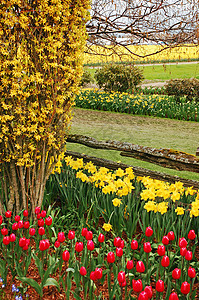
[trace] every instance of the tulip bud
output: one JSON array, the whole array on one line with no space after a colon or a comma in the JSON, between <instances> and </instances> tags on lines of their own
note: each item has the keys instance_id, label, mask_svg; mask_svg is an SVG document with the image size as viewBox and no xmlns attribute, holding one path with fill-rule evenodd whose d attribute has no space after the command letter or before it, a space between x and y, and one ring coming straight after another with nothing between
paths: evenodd
<instances>
[{"instance_id":1,"label":"tulip bud","mask_svg":"<svg viewBox=\"0 0 199 300\"><path fill-rule=\"evenodd\" d=\"M32 236L36 235L35 234L35 228L30 228L29 230L29 234Z\"/></svg>"},{"instance_id":2,"label":"tulip bud","mask_svg":"<svg viewBox=\"0 0 199 300\"><path fill-rule=\"evenodd\" d=\"M132 240L131 244L131 248L132 250L136 250L138 247L138 242L136 240Z\"/></svg>"},{"instance_id":3,"label":"tulip bud","mask_svg":"<svg viewBox=\"0 0 199 300\"><path fill-rule=\"evenodd\" d=\"M44 240L41 240L39 244L39 247L40 251L45 251L46 249L46 244Z\"/></svg>"},{"instance_id":4,"label":"tulip bud","mask_svg":"<svg viewBox=\"0 0 199 300\"><path fill-rule=\"evenodd\" d=\"M146 286L144 290L147 294L148 295L148 299L151 299L153 295L152 286Z\"/></svg>"},{"instance_id":5,"label":"tulip bud","mask_svg":"<svg viewBox=\"0 0 199 300\"><path fill-rule=\"evenodd\" d=\"M43 235L45 234L45 230L44 227L39 227L38 232L38 234L42 236Z\"/></svg>"},{"instance_id":6,"label":"tulip bud","mask_svg":"<svg viewBox=\"0 0 199 300\"><path fill-rule=\"evenodd\" d=\"M167 236L168 236L169 240L172 241L175 239L175 236L173 231L170 231Z\"/></svg>"},{"instance_id":7,"label":"tulip bud","mask_svg":"<svg viewBox=\"0 0 199 300\"><path fill-rule=\"evenodd\" d=\"M165 254L165 246L163 245L159 245L158 248L157 252L159 256L164 256Z\"/></svg>"},{"instance_id":8,"label":"tulip bud","mask_svg":"<svg viewBox=\"0 0 199 300\"><path fill-rule=\"evenodd\" d=\"M87 228L82 228L82 233L81 231L82 236L84 236L85 237L88 231Z\"/></svg>"},{"instance_id":9,"label":"tulip bud","mask_svg":"<svg viewBox=\"0 0 199 300\"><path fill-rule=\"evenodd\" d=\"M60 243L57 239L57 242L56 240L54 244L55 248L59 248L60 247Z\"/></svg>"},{"instance_id":10,"label":"tulip bud","mask_svg":"<svg viewBox=\"0 0 199 300\"><path fill-rule=\"evenodd\" d=\"M83 249L83 243L81 242L76 242L75 246L75 250L78 252L81 252Z\"/></svg>"},{"instance_id":11,"label":"tulip bud","mask_svg":"<svg viewBox=\"0 0 199 300\"><path fill-rule=\"evenodd\" d=\"M18 223L13 223L12 226L12 230L14 230L14 231L18 230L19 226L18 228Z\"/></svg>"},{"instance_id":12,"label":"tulip bud","mask_svg":"<svg viewBox=\"0 0 199 300\"><path fill-rule=\"evenodd\" d=\"M94 242L92 240L88 240L87 243L87 249L91 251L95 250L94 249Z\"/></svg>"},{"instance_id":13,"label":"tulip bud","mask_svg":"<svg viewBox=\"0 0 199 300\"><path fill-rule=\"evenodd\" d=\"M124 271L120 271L118 274L118 278L117 276L118 282L120 282L120 283L125 281L126 277L125 276L125 272Z\"/></svg>"},{"instance_id":14,"label":"tulip bud","mask_svg":"<svg viewBox=\"0 0 199 300\"><path fill-rule=\"evenodd\" d=\"M18 228L21 229L23 228L23 221L21 219L18 223Z\"/></svg>"},{"instance_id":15,"label":"tulip bud","mask_svg":"<svg viewBox=\"0 0 199 300\"><path fill-rule=\"evenodd\" d=\"M162 242L164 245L168 245L169 243L169 239L167 235L165 236L163 236L162 241Z\"/></svg>"},{"instance_id":16,"label":"tulip bud","mask_svg":"<svg viewBox=\"0 0 199 300\"><path fill-rule=\"evenodd\" d=\"M145 235L148 237L152 236L153 232L153 230L150 226L148 227L147 227L145 231Z\"/></svg>"},{"instance_id":17,"label":"tulip bud","mask_svg":"<svg viewBox=\"0 0 199 300\"><path fill-rule=\"evenodd\" d=\"M46 212L47 211L43 210L41 212L41 217L44 218L46 217Z\"/></svg>"},{"instance_id":18,"label":"tulip bud","mask_svg":"<svg viewBox=\"0 0 199 300\"><path fill-rule=\"evenodd\" d=\"M182 248L186 247L187 246L187 242L185 238L183 237L181 238L179 238L179 247Z\"/></svg>"},{"instance_id":19,"label":"tulip bud","mask_svg":"<svg viewBox=\"0 0 199 300\"><path fill-rule=\"evenodd\" d=\"M87 272L86 268L82 266L80 269L80 273L83 277L84 276L88 273Z\"/></svg>"},{"instance_id":20,"label":"tulip bud","mask_svg":"<svg viewBox=\"0 0 199 300\"><path fill-rule=\"evenodd\" d=\"M26 217L28 216L28 210L24 210L23 212L23 216Z\"/></svg>"},{"instance_id":21,"label":"tulip bud","mask_svg":"<svg viewBox=\"0 0 199 300\"><path fill-rule=\"evenodd\" d=\"M27 222L24 222L23 227L26 229L28 229L30 225L29 221L25 221Z\"/></svg>"},{"instance_id":22,"label":"tulip bud","mask_svg":"<svg viewBox=\"0 0 199 300\"><path fill-rule=\"evenodd\" d=\"M185 281L185 282L182 283L181 288L181 293L185 295L187 295L190 291L190 284L189 283Z\"/></svg>"},{"instance_id":23,"label":"tulip bud","mask_svg":"<svg viewBox=\"0 0 199 300\"><path fill-rule=\"evenodd\" d=\"M168 267L170 262L169 257L167 256L163 256L163 257L161 261L161 265L164 267Z\"/></svg>"},{"instance_id":24,"label":"tulip bud","mask_svg":"<svg viewBox=\"0 0 199 300\"><path fill-rule=\"evenodd\" d=\"M145 271L145 267L143 262L142 261L138 261L136 265L136 270L137 272L142 273Z\"/></svg>"},{"instance_id":25,"label":"tulip bud","mask_svg":"<svg viewBox=\"0 0 199 300\"><path fill-rule=\"evenodd\" d=\"M8 210L8 211L5 212L5 217L7 218L11 218L12 212Z\"/></svg>"},{"instance_id":26,"label":"tulip bud","mask_svg":"<svg viewBox=\"0 0 199 300\"><path fill-rule=\"evenodd\" d=\"M90 279L94 281L96 280L95 270L94 272L93 270L90 274Z\"/></svg>"},{"instance_id":27,"label":"tulip bud","mask_svg":"<svg viewBox=\"0 0 199 300\"><path fill-rule=\"evenodd\" d=\"M113 252L109 252L107 255L107 262L110 263L114 263L115 261L115 254Z\"/></svg>"},{"instance_id":28,"label":"tulip bud","mask_svg":"<svg viewBox=\"0 0 199 300\"><path fill-rule=\"evenodd\" d=\"M124 240L121 240L120 248L122 248L123 249L125 245Z\"/></svg>"},{"instance_id":29,"label":"tulip bud","mask_svg":"<svg viewBox=\"0 0 199 300\"><path fill-rule=\"evenodd\" d=\"M161 292L165 291L164 290L164 282L163 281L159 279L156 283L156 291Z\"/></svg>"},{"instance_id":30,"label":"tulip bud","mask_svg":"<svg viewBox=\"0 0 199 300\"><path fill-rule=\"evenodd\" d=\"M52 217L50 216L45 219L45 223L48 227L49 226L52 224Z\"/></svg>"},{"instance_id":31,"label":"tulip bud","mask_svg":"<svg viewBox=\"0 0 199 300\"><path fill-rule=\"evenodd\" d=\"M116 237L114 240L114 246L119 248L121 243L121 238L120 237Z\"/></svg>"},{"instance_id":32,"label":"tulip bud","mask_svg":"<svg viewBox=\"0 0 199 300\"><path fill-rule=\"evenodd\" d=\"M141 292L143 287L141 279L135 280L133 278L132 283L132 284L134 292Z\"/></svg>"},{"instance_id":33,"label":"tulip bud","mask_svg":"<svg viewBox=\"0 0 199 300\"><path fill-rule=\"evenodd\" d=\"M130 270L132 269L134 265L132 260L128 260L126 266L127 269Z\"/></svg>"},{"instance_id":34,"label":"tulip bud","mask_svg":"<svg viewBox=\"0 0 199 300\"><path fill-rule=\"evenodd\" d=\"M119 282L119 284L121 287L125 287L127 283L126 280L123 282Z\"/></svg>"},{"instance_id":35,"label":"tulip bud","mask_svg":"<svg viewBox=\"0 0 199 300\"><path fill-rule=\"evenodd\" d=\"M103 243L105 239L104 235L101 233L100 233L98 237L98 241L101 243Z\"/></svg>"},{"instance_id":36,"label":"tulip bud","mask_svg":"<svg viewBox=\"0 0 199 300\"><path fill-rule=\"evenodd\" d=\"M35 213L37 216L40 212L40 207L37 206L35 209Z\"/></svg>"},{"instance_id":37,"label":"tulip bud","mask_svg":"<svg viewBox=\"0 0 199 300\"><path fill-rule=\"evenodd\" d=\"M116 256L118 257L122 257L123 253L123 249L121 248L116 248Z\"/></svg>"},{"instance_id":38,"label":"tulip bud","mask_svg":"<svg viewBox=\"0 0 199 300\"><path fill-rule=\"evenodd\" d=\"M62 259L65 261L69 261L70 255L70 254L66 249L62 254Z\"/></svg>"},{"instance_id":39,"label":"tulip bud","mask_svg":"<svg viewBox=\"0 0 199 300\"><path fill-rule=\"evenodd\" d=\"M188 276L191 278L195 278L196 274L196 270L194 268L190 267L188 269Z\"/></svg>"},{"instance_id":40,"label":"tulip bud","mask_svg":"<svg viewBox=\"0 0 199 300\"><path fill-rule=\"evenodd\" d=\"M23 237L19 239L19 246L23 248L26 244L26 239L27 238Z\"/></svg>"},{"instance_id":41,"label":"tulip bud","mask_svg":"<svg viewBox=\"0 0 199 300\"><path fill-rule=\"evenodd\" d=\"M148 294L144 291L142 291L139 295L138 300L148 300L149 298L148 299Z\"/></svg>"},{"instance_id":42,"label":"tulip bud","mask_svg":"<svg viewBox=\"0 0 199 300\"><path fill-rule=\"evenodd\" d=\"M18 222L20 221L20 216L18 215L15 216L15 221Z\"/></svg>"},{"instance_id":43,"label":"tulip bud","mask_svg":"<svg viewBox=\"0 0 199 300\"><path fill-rule=\"evenodd\" d=\"M149 253L152 251L152 250L150 242L145 242L143 246L144 252Z\"/></svg>"},{"instance_id":44,"label":"tulip bud","mask_svg":"<svg viewBox=\"0 0 199 300\"><path fill-rule=\"evenodd\" d=\"M8 245L10 242L10 237L8 236L4 236L3 239L3 243L4 245Z\"/></svg>"},{"instance_id":45,"label":"tulip bud","mask_svg":"<svg viewBox=\"0 0 199 300\"><path fill-rule=\"evenodd\" d=\"M178 295L174 292L170 294L169 299L170 300L179 300Z\"/></svg>"},{"instance_id":46,"label":"tulip bud","mask_svg":"<svg viewBox=\"0 0 199 300\"><path fill-rule=\"evenodd\" d=\"M181 249L180 247L180 254L181 256L185 256L186 252L187 252L187 248L186 247L182 247Z\"/></svg>"},{"instance_id":47,"label":"tulip bud","mask_svg":"<svg viewBox=\"0 0 199 300\"><path fill-rule=\"evenodd\" d=\"M87 231L86 236L85 235L86 240L92 240L93 239L93 235L92 231Z\"/></svg>"},{"instance_id":48,"label":"tulip bud","mask_svg":"<svg viewBox=\"0 0 199 300\"><path fill-rule=\"evenodd\" d=\"M192 260L192 252L188 250L185 254L185 259L189 261Z\"/></svg>"},{"instance_id":49,"label":"tulip bud","mask_svg":"<svg viewBox=\"0 0 199 300\"><path fill-rule=\"evenodd\" d=\"M194 240L196 237L195 231L194 230L190 230L188 234L188 239L190 240Z\"/></svg>"},{"instance_id":50,"label":"tulip bud","mask_svg":"<svg viewBox=\"0 0 199 300\"><path fill-rule=\"evenodd\" d=\"M75 237L75 231L69 230L68 234L68 238L69 240L73 240Z\"/></svg>"},{"instance_id":51,"label":"tulip bud","mask_svg":"<svg viewBox=\"0 0 199 300\"><path fill-rule=\"evenodd\" d=\"M8 235L8 229L4 227L4 228L1 229L1 234L5 236L6 235Z\"/></svg>"},{"instance_id":52,"label":"tulip bud","mask_svg":"<svg viewBox=\"0 0 199 300\"><path fill-rule=\"evenodd\" d=\"M95 271L95 275L96 279L99 279L97 280L101 279L103 274L102 273L102 269L100 268L96 268Z\"/></svg>"},{"instance_id":53,"label":"tulip bud","mask_svg":"<svg viewBox=\"0 0 199 300\"><path fill-rule=\"evenodd\" d=\"M38 221L38 225L39 227L43 227L44 225L44 219L39 219Z\"/></svg>"},{"instance_id":54,"label":"tulip bud","mask_svg":"<svg viewBox=\"0 0 199 300\"><path fill-rule=\"evenodd\" d=\"M65 240L65 236L64 232L60 232L59 231L58 236L57 238L60 243L63 243Z\"/></svg>"},{"instance_id":55,"label":"tulip bud","mask_svg":"<svg viewBox=\"0 0 199 300\"><path fill-rule=\"evenodd\" d=\"M11 234L10 235L10 242L14 242L16 239L16 237L14 233L13 233Z\"/></svg>"},{"instance_id":56,"label":"tulip bud","mask_svg":"<svg viewBox=\"0 0 199 300\"><path fill-rule=\"evenodd\" d=\"M172 275L173 279L177 280L178 279L181 277L181 269L176 268L172 271Z\"/></svg>"},{"instance_id":57,"label":"tulip bud","mask_svg":"<svg viewBox=\"0 0 199 300\"><path fill-rule=\"evenodd\" d=\"M1 225L3 221L3 218L0 214L0 225Z\"/></svg>"}]
</instances>

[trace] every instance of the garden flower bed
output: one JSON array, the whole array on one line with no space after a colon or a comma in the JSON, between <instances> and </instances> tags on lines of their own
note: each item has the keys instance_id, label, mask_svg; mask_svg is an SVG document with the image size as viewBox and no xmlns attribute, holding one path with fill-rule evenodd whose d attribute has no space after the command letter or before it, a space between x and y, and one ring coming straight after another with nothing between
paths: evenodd
<instances>
[{"instance_id":1,"label":"garden flower bed","mask_svg":"<svg viewBox=\"0 0 199 300\"><path fill-rule=\"evenodd\" d=\"M1 299L140 299L164 299L168 300L183 299L194 299L199 297L198 285L199 257L197 217L198 217L198 191L191 188L184 188L181 183L169 184L147 178L135 178L131 168L124 170L119 169L113 172L105 168L96 168L92 163L84 164L82 160L77 160L67 157L60 168L60 163L46 185L55 195L59 194L57 205L52 208L47 200L42 209L38 206L34 213L32 222L28 211L23 211L15 217L8 211L0 218L1 228L0 241L1 245L0 272L2 280Z\"/></svg>"},{"instance_id":2,"label":"garden flower bed","mask_svg":"<svg viewBox=\"0 0 199 300\"><path fill-rule=\"evenodd\" d=\"M107 111L112 111L116 112L132 114L141 115L147 115L151 116L190 121L199 121L198 110L199 110L199 106L198 102L191 101L187 101L186 98L181 98L181 102L177 102L174 98L170 96L158 95L148 95L138 94L133 95L126 93L119 93L115 92L111 93L106 93L102 91L94 90L84 90L76 97L75 102L75 106L82 108Z\"/></svg>"}]
</instances>

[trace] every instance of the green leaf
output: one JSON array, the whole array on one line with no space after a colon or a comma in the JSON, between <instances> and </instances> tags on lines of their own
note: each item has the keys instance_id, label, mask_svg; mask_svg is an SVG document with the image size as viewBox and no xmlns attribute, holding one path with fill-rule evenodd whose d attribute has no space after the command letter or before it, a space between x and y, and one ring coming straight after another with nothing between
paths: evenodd
<instances>
[{"instance_id":1,"label":"green leaf","mask_svg":"<svg viewBox=\"0 0 199 300\"><path fill-rule=\"evenodd\" d=\"M43 278L43 266L40 260L34 252L32 252L33 259L35 260L35 263L38 269L40 277Z\"/></svg>"},{"instance_id":2,"label":"green leaf","mask_svg":"<svg viewBox=\"0 0 199 300\"><path fill-rule=\"evenodd\" d=\"M67 267L66 272L70 272L74 273L75 272L74 268L68 268Z\"/></svg>"},{"instance_id":3,"label":"green leaf","mask_svg":"<svg viewBox=\"0 0 199 300\"><path fill-rule=\"evenodd\" d=\"M43 295L42 287L37 283L34 279L25 277L18 277L18 279L24 283L25 283L33 287L38 294L42 297Z\"/></svg>"},{"instance_id":4,"label":"green leaf","mask_svg":"<svg viewBox=\"0 0 199 300\"><path fill-rule=\"evenodd\" d=\"M60 287L57 281L53 278L47 278L47 279L44 285L43 284L43 288L44 286L48 286L52 285L57 287L58 291L60 290Z\"/></svg>"},{"instance_id":5,"label":"green leaf","mask_svg":"<svg viewBox=\"0 0 199 300\"><path fill-rule=\"evenodd\" d=\"M56 263L56 261L54 264L50 265L46 271L45 270L44 276L42 282L42 288L44 286L46 282L54 267Z\"/></svg>"}]
</instances>

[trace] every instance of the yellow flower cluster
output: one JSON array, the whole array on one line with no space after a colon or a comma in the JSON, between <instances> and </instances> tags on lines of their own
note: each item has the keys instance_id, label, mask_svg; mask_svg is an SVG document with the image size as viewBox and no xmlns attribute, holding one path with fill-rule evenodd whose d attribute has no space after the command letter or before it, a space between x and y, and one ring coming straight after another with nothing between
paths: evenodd
<instances>
[{"instance_id":1,"label":"yellow flower cluster","mask_svg":"<svg viewBox=\"0 0 199 300\"><path fill-rule=\"evenodd\" d=\"M190 212L190 217L195 216L195 217L199 216L199 192L191 187L185 188L182 182L175 182L174 184L170 184L166 182L161 181L152 179L148 177L139 178L142 182L145 188L141 193L141 199L148 202L143 206L148 212L152 211L156 213L156 212L160 212L162 214L166 213L168 209L169 205L174 205L177 215L183 215L186 211ZM180 201L184 195L188 197L194 196L190 200L191 210L189 204L184 207L182 201Z\"/></svg>"}]
</instances>

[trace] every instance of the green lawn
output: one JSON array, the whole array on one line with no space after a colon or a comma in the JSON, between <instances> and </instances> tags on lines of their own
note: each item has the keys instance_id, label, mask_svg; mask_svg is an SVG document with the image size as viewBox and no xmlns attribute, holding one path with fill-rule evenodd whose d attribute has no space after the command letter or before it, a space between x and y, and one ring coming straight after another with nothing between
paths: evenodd
<instances>
[{"instance_id":1,"label":"green lawn","mask_svg":"<svg viewBox=\"0 0 199 300\"><path fill-rule=\"evenodd\" d=\"M145 79L150 80L167 80L177 78L190 78L194 77L199 79L199 63L195 64L185 64L165 65L144 66L139 66L139 68L143 69L143 71ZM96 68L95 68L89 67L91 68L85 68L90 71L93 77L96 70Z\"/></svg>"}]
</instances>

